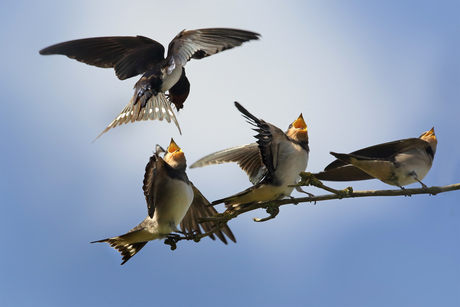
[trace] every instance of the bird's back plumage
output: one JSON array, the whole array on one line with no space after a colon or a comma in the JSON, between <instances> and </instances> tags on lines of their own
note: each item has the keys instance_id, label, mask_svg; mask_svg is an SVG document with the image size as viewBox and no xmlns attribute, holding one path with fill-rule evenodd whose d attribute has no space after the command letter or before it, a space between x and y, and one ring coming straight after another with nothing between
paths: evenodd
<instances>
[{"instance_id":1,"label":"bird's back plumage","mask_svg":"<svg viewBox=\"0 0 460 307\"><path fill-rule=\"evenodd\" d=\"M409 138L380 144L364 148L347 154L331 152L337 159L329 164L322 172L313 174L318 180L335 181L345 181L366 180L376 178L387 184L394 185L400 187L413 183L418 182L425 186L421 181L427 174L431 167L436 149L437 144L437 140L434 133L434 127L431 130L424 133L418 138Z\"/></svg>"}]
</instances>

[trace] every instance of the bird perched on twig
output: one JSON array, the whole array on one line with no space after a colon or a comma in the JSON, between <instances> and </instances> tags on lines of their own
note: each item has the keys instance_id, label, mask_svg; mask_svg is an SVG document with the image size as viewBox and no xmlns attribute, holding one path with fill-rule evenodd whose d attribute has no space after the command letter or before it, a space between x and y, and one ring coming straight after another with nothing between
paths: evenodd
<instances>
[{"instance_id":1,"label":"bird perched on twig","mask_svg":"<svg viewBox=\"0 0 460 307\"><path fill-rule=\"evenodd\" d=\"M163 159L159 154L164 151L158 144L156 152L150 159L146 167L143 184L143 188L148 208L148 215L142 222L127 233L123 235L92 242L105 242L119 251L122 256L122 265L143 248L149 241L166 238L173 232L180 232L186 234L202 234L201 230L196 218L212 216L218 212L213 208L209 206L209 202L189 180L185 171L186 167L186 161L183 151L172 139ZM222 229L214 233L223 243L227 244L226 236L236 243L235 237L226 224ZM215 225L211 222L200 223L203 230L207 232ZM210 238L215 240L214 234L210 234ZM180 223L181 231L177 228Z\"/></svg>"},{"instance_id":2,"label":"bird perched on twig","mask_svg":"<svg viewBox=\"0 0 460 307\"><path fill-rule=\"evenodd\" d=\"M209 29L185 30L181 31L169 44L167 56L164 57L165 48L158 42L149 38L141 36L129 37L118 36L114 37L102 37L82 39L64 42L40 50L41 55L61 54L87 64L103 68L114 68L117 76L121 81L140 74L144 74L134 86L134 96L122 111L98 137L112 128L125 123L143 120L165 120L169 123L172 119L181 133L179 124L171 107L173 103L177 110L181 109L189 93L190 85L185 73L184 65L191 59L200 59L240 45L247 41L259 39L260 34L248 31L228 28L207 28Z\"/></svg>"},{"instance_id":3,"label":"bird perched on twig","mask_svg":"<svg viewBox=\"0 0 460 307\"><path fill-rule=\"evenodd\" d=\"M229 197L214 201L212 206L224 202L227 208L244 204L280 199L290 195L294 188L289 186L296 183L300 178L299 174L307 168L309 153L307 126L301 114L289 127L286 133L277 127L254 116L237 102L234 103L237 108L250 123L255 126L257 143L248 144L220 151L207 156L194 163L191 168L236 161L241 168L245 171L254 185L246 190Z\"/></svg>"},{"instance_id":4,"label":"bird perched on twig","mask_svg":"<svg viewBox=\"0 0 460 307\"><path fill-rule=\"evenodd\" d=\"M328 165L323 172L313 174L318 180L333 181L351 181L372 179L376 178L387 184L399 187L404 190L403 186L418 182L426 189L426 184L421 182L430 171L434 158L437 146L437 139L433 128L421 134L419 138L409 138L376 145L355 151L349 154L329 152L338 159Z\"/></svg>"}]
</instances>

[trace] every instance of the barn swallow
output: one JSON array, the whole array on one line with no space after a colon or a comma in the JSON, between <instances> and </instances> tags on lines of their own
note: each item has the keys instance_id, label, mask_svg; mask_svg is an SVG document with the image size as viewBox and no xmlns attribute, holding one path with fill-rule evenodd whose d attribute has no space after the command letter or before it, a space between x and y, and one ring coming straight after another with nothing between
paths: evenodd
<instances>
[{"instance_id":1,"label":"barn swallow","mask_svg":"<svg viewBox=\"0 0 460 307\"><path fill-rule=\"evenodd\" d=\"M185 30L181 31L169 44L166 59L164 55L165 49L159 42L143 36L127 37L100 37L74 40L61 43L42 49L39 53L43 55L60 54L87 64L103 68L114 68L116 75L121 81L137 75L143 74L139 81L134 85L134 96L122 111L98 137L112 128L125 123L143 120L165 120L169 123L172 119L181 133L178 121L171 107L173 103L177 110L181 109L189 93L190 85L185 73L184 65L191 59L200 59L241 45L245 42L259 39L260 34L248 31L228 28L207 28L209 29Z\"/></svg>"},{"instance_id":2,"label":"barn swallow","mask_svg":"<svg viewBox=\"0 0 460 307\"><path fill-rule=\"evenodd\" d=\"M301 114L289 127L286 133L277 127L254 116L236 101L235 105L251 125L258 127L253 129L256 133L257 143L240 146L215 153L205 157L195 163L191 167L197 167L228 162L237 162L242 169L247 173L253 186L244 191L232 196L212 202L212 206L224 202L227 208L239 205L280 199L291 194L294 187L289 186L295 184L300 178L299 174L307 168L309 153L307 126Z\"/></svg>"},{"instance_id":3,"label":"barn swallow","mask_svg":"<svg viewBox=\"0 0 460 307\"><path fill-rule=\"evenodd\" d=\"M387 184L399 187L404 190L403 186L418 182L422 185L423 188L428 188L422 181L428 173L432 165L437 146L437 139L433 128L421 134L419 138L409 138L381 144L369 147L346 154L331 152L337 159L328 165L323 172L313 174L318 180L335 181L351 181L372 179L376 178Z\"/></svg>"},{"instance_id":4,"label":"barn swallow","mask_svg":"<svg viewBox=\"0 0 460 307\"><path fill-rule=\"evenodd\" d=\"M143 189L147 204L148 215L142 222L127 233L123 235L92 242L105 242L119 251L122 256L122 265L126 262L144 247L149 241L166 238L173 232L202 234L197 218L211 216L217 213L215 209L209 206L209 202L189 180L185 171L186 167L186 160L183 152L172 138L170 144L165 153L164 158L160 158L160 153L165 151L157 144L157 149L146 166L143 184ZM221 241L228 244L224 234L236 244L235 238L229 227L225 227L214 233ZM214 224L209 222L200 224L204 231L209 231ZM210 234L210 238L215 240L214 234ZM183 231L178 230L178 224Z\"/></svg>"}]
</instances>

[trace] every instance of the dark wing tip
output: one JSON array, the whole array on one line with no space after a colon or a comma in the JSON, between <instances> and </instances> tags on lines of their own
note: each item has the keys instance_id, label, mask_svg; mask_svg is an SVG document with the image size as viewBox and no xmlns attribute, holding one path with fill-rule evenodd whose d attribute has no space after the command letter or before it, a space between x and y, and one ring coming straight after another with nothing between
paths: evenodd
<instances>
[{"instance_id":1,"label":"dark wing tip","mask_svg":"<svg viewBox=\"0 0 460 307\"><path fill-rule=\"evenodd\" d=\"M350 162L350 158L349 154L339 153L334 152L330 152L330 154L334 156L337 159L343 162L349 163Z\"/></svg>"},{"instance_id":2,"label":"dark wing tip","mask_svg":"<svg viewBox=\"0 0 460 307\"><path fill-rule=\"evenodd\" d=\"M206 206L214 206L222 203L226 203L224 202L228 199L226 198L222 198L224 199L221 199L213 201L208 205Z\"/></svg>"},{"instance_id":3,"label":"dark wing tip","mask_svg":"<svg viewBox=\"0 0 460 307\"><path fill-rule=\"evenodd\" d=\"M236 100L235 102L235 106L246 118L251 120L255 122L254 123L258 125L265 123L265 122L259 119L253 115L245 108L239 103Z\"/></svg>"},{"instance_id":4,"label":"dark wing tip","mask_svg":"<svg viewBox=\"0 0 460 307\"><path fill-rule=\"evenodd\" d=\"M330 151L330 154L334 156L337 156L338 154L338 153Z\"/></svg>"},{"instance_id":5,"label":"dark wing tip","mask_svg":"<svg viewBox=\"0 0 460 307\"><path fill-rule=\"evenodd\" d=\"M90 242L91 244L96 243L102 243L107 242L107 244L109 239L102 239L104 240L99 240Z\"/></svg>"},{"instance_id":6,"label":"dark wing tip","mask_svg":"<svg viewBox=\"0 0 460 307\"><path fill-rule=\"evenodd\" d=\"M242 113L246 112L249 113L239 102L235 101L234 103L236 108Z\"/></svg>"},{"instance_id":7,"label":"dark wing tip","mask_svg":"<svg viewBox=\"0 0 460 307\"><path fill-rule=\"evenodd\" d=\"M66 55L64 51L66 49L62 47L64 45L69 42L63 42L65 43L60 43L53 45L47 47L40 50L39 53L41 55L50 55L61 54Z\"/></svg>"},{"instance_id":8,"label":"dark wing tip","mask_svg":"<svg viewBox=\"0 0 460 307\"><path fill-rule=\"evenodd\" d=\"M339 159L339 157L338 157L340 154L331 151L330 154L334 156L336 159L324 168L324 171L326 171L338 168L339 167L341 167L347 164L348 163L345 163L343 159Z\"/></svg>"},{"instance_id":9,"label":"dark wing tip","mask_svg":"<svg viewBox=\"0 0 460 307\"><path fill-rule=\"evenodd\" d=\"M345 165L325 171L317 173L312 173L318 180L331 181L357 181L373 179L374 177L370 175L358 168L352 165Z\"/></svg>"},{"instance_id":10,"label":"dark wing tip","mask_svg":"<svg viewBox=\"0 0 460 307\"><path fill-rule=\"evenodd\" d=\"M256 32L247 30L232 28L222 28L216 27L218 28L203 28L195 30L187 30L190 31L199 31L203 33L217 35L221 36L234 37L239 39L256 40L261 39L259 38L263 36L261 34ZM180 34L186 31L185 29L178 34Z\"/></svg>"},{"instance_id":11,"label":"dark wing tip","mask_svg":"<svg viewBox=\"0 0 460 307\"><path fill-rule=\"evenodd\" d=\"M50 54L47 49L49 48L45 48L39 51L40 56L41 55L49 55Z\"/></svg>"}]
</instances>

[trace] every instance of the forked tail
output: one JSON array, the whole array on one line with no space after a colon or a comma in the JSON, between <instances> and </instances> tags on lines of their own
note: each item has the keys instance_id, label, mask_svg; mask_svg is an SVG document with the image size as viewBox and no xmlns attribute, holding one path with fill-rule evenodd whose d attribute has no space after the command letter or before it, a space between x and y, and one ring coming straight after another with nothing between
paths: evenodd
<instances>
[{"instance_id":1,"label":"forked tail","mask_svg":"<svg viewBox=\"0 0 460 307\"><path fill-rule=\"evenodd\" d=\"M134 105L134 96L120 113L107 127L93 142L99 138L103 134L112 128L114 128L119 125L125 124L130 122L132 123L136 121L157 120L161 121L164 119L169 123L173 120L181 135L181 130L173 110L171 107L171 103L165 95L165 94L161 92L154 96L148 99L146 103L142 103L142 100L138 100Z\"/></svg>"}]
</instances>

